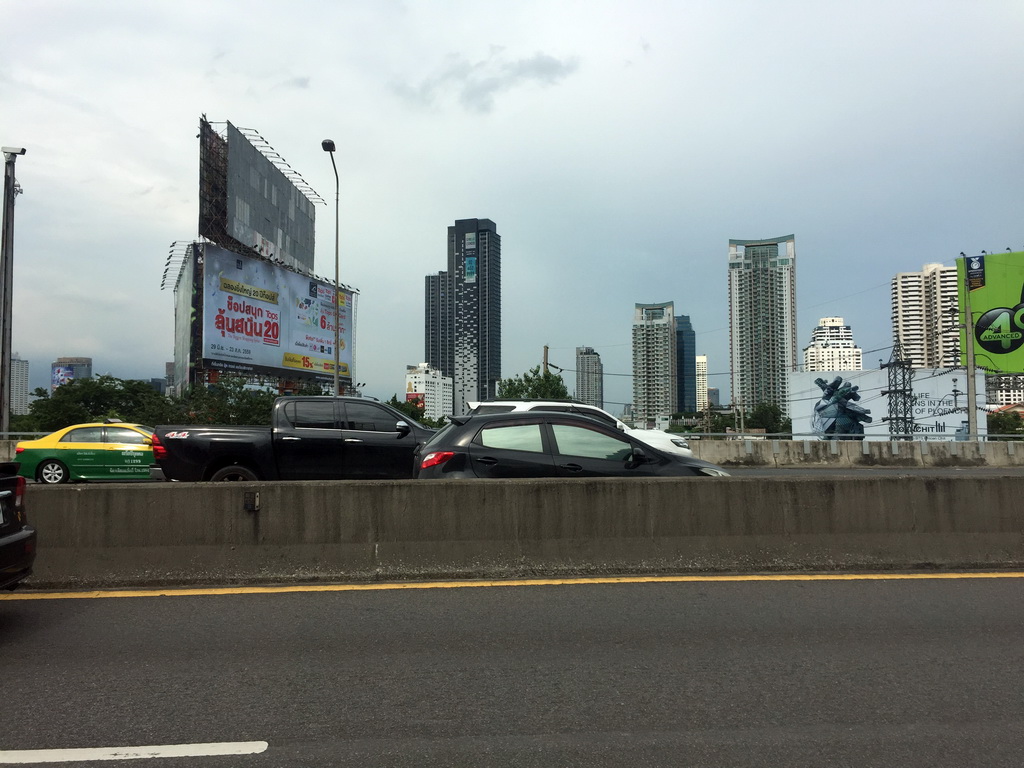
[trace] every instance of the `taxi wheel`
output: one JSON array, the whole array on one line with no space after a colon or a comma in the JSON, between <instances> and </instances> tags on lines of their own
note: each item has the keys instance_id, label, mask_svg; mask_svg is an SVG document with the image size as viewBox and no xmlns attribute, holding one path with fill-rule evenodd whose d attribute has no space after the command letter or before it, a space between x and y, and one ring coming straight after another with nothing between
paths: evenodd
<instances>
[{"instance_id":1,"label":"taxi wheel","mask_svg":"<svg viewBox=\"0 0 1024 768\"><path fill-rule=\"evenodd\" d=\"M37 480L42 483L47 484L55 484L68 483L70 476L67 468L62 462L55 460L47 460L40 464L37 470Z\"/></svg>"}]
</instances>

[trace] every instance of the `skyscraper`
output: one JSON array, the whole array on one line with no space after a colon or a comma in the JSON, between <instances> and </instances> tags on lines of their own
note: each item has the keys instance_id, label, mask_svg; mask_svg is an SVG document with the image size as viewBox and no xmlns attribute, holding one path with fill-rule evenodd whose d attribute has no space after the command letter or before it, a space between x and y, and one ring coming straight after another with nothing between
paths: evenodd
<instances>
[{"instance_id":1,"label":"skyscraper","mask_svg":"<svg viewBox=\"0 0 1024 768\"><path fill-rule=\"evenodd\" d=\"M636 304L632 328L633 382L633 419L638 428L654 428L660 417L666 419L677 410L676 328L673 302L658 304Z\"/></svg>"},{"instance_id":2,"label":"skyscraper","mask_svg":"<svg viewBox=\"0 0 1024 768\"><path fill-rule=\"evenodd\" d=\"M893 339L900 343L904 359L909 359L912 367L935 369L959 365L959 354L957 275L957 267L935 263L925 265L921 272L898 273L891 280L891 300Z\"/></svg>"},{"instance_id":3,"label":"skyscraper","mask_svg":"<svg viewBox=\"0 0 1024 768\"><path fill-rule=\"evenodd\" d=\"M788 413L788 374L796 370L797 360L795 281L796 258L794 234L782 237L759 240L729 240L730 367L733 404L748 408L764 403L777 405L784 413Z\"/></svg>"},{"instance_id":4,"label":"skyscraper","mask_svg":"<svg viewBox=\"0 0 1024 768\"><path fill-rule=\"evenodd\" d=\"M11 357L10 410L10 415L25 415L29 413L29 361L22 359L16 351Z\"/></svg>"},{"instance_id":5,"label":"skyscraper","mask_svg":"<svg viewBox=\"0 0 1024 768\"><path fill-rule=\"evenodd\" d=\"M592 347L576 347L576 399L582 402L603 409L603 365L599 354Z\"/></svg>"},{"instance_id":6,"label":"skyscraper","mask_svg":"<svg viewBox=\"0 0 1024 768\"><path fill-rule=\"evenodd\" d=\"M697 409L696 370L695 333L688 315L679 315L675 317L676 329L676 373L677 399L675 411L683 413L694 413Z\"/></svg>"},{"instance_id":7,"label":"skyscraper","mask_svg":"<svg viewBox=\"0 0 1024 768\"><path fill-rule=\"evenodd\" d=\"M804 358L804 372L826 371L863 371L861 348L854 343L851 326L845 325L842 317L827 317L820 319L812 334L812 342L803 350Z\"/></svg>"},{"instance_id":8,"label":"skyscraper","mask_svg":"<svg viewBox=\"0 0 1024 768\"><path fill-rule=\"evenodd\" d=\"M501 242L494 223L487 219L464 219L448 227L448 270L425 277L425 357L428 364L453 380L453 414L460 415L467 413L467 401L494 399L501 376Z\"/></svg>"},{"instance_id":9,"label":"skyscraper","mask_svg":"<svg viewBox=\"0 0 1024 768\"><path fill-rule=\"evenodd\" d=\"M703 411L707 409L709 404L708 391L708 364L706 355L697 355L695 359L696 379L696 401L697 411Z\"/></svg>"}]
</instances>

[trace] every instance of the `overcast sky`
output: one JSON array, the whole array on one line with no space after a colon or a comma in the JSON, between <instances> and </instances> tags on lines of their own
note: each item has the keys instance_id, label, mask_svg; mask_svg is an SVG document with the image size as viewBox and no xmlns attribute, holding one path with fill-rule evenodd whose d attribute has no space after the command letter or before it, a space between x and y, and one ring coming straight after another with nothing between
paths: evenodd
<instances>
[{"instance_id":1,"label":"overcast sky","mask_svg":"<svg viewBox=\"0 0 1024 768\"><path fill-rule=\"evenodd\" d=\"M330 205L317 208L316 273L334 275L334 175L320 140L332 137L338 148L342 281L359 288L355 374L369 395L385 398L403 391L405 366L423 361L423 275L445 269L447 226L461 218L491 218L502 238L504 377L538 366L548 344L552 363L572 370L576 345L592 346L603 356L607 407L617 413L631 397L630 327L634 304L670 301L692 320L699 352L709 355L710 384L728 392L727 241L796 234L799 347L806 346L819 317L839 315L850 323L868 369L890 354L889 280L933 261L952 265L959 252L1024 250L1024 4L1018 0L835 2L819 0L600 1L258 2L7 1L0 22L0 141L29 150L17 165L13 349L31 362L31 387L48 385L50 363L59 356L91 356L95 372L126 378L159 378L173 355L173 291L159 289L170 243L197 237L199 117L256 129Z\"/></svg>"}]
</instances>

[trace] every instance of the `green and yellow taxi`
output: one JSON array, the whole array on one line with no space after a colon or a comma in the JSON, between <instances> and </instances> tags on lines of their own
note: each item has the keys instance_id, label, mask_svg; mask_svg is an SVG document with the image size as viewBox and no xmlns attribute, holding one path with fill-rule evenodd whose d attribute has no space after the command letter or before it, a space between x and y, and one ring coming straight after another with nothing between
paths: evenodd
<instances>
[{"instance_id":1,"label":"green and yellow taxi","mask_svg":"<svg viewBox=\"0 0 1024 768\"><path fill-rule=\"evenodd\" d=\"M20 462L18 475L46 484L59 484L71 481L106 480L134 480L150 478L150 466L153 462L151 440L153 428L109 420L105 422L72 425L38 439L18 442L15 449L15 460Z\"/></svg>"}]
</instances>

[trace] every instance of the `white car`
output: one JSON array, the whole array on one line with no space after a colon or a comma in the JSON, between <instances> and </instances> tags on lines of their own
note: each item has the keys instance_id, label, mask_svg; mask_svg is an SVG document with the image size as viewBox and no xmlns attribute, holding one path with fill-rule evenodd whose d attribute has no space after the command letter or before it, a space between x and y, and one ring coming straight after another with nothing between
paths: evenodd
<instances>
[{"instance_id":1,"label":"white car","mask_svg":"<svg viewBox=\"0 0 1024 768\"><path fill-rule=\"evenodd\" d=\"M591 417L610 425L659 450L685 456L693 456L686 440L680 435L666 432L661 430L633 429L604 410L594 406L570 400L506 400L502 399L483 402L468 402L471 414L476 414L539 410L577 413Z\"/></svg>"}]
</instances>

